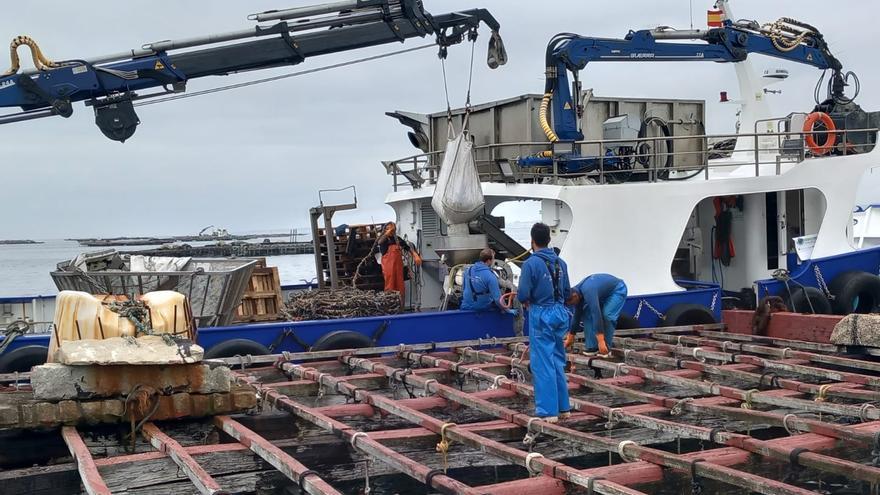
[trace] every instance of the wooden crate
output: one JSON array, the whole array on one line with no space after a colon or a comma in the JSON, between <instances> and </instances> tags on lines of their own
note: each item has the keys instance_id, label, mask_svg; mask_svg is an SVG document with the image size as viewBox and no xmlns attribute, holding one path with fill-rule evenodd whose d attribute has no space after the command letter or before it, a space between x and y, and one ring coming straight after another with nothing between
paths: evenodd
<instances>
[{"instance_id":1,"label":"wooden crate","mask_svg":"<svg viewBox=\"0 0 880 495\"><path fill-rule=\"evenodd\" d=\"M348 225L344 230L333 233L332 240L335 250L335 256L331 263L328 259L328 242L324 235L325 229L318 229L319 240L319 258L324 277L329 283L331 270L335 270L339 281L344 285L350 285L355 270L361 260L369 254L376 240L381 234L385 225L383 222L378 224ZM373 274L366 270L359 279L358 288L365 289L382 289L383 285L380 272L376 273L376 267L373 267Z\"/></svg>"},{"instance_id":2,"label":"wooden crate","mask_svg":"<svg viewBox=\"0 0 880 495\"><path fill-rule=\"evenodd\" d=\"M260 259L249 280L247 288L237 309L234 321L241 322L271 321L280 319L279 313L283 304L280 280L277 267L265 267L265 259Z\"/></svg>"}]
</instances>

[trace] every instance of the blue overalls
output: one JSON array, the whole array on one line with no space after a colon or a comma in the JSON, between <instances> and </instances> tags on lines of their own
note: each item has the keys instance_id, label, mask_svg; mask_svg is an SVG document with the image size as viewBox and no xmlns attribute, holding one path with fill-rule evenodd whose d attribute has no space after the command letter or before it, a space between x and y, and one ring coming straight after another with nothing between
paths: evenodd
<instances>
[{"instance_id":1,"label":"blue overalls","mask_svg":"<svg viewBox=\"0 0 880 495\"><path fill-rule=\"evenodd\" d=\"M530 356L530 362L534 385L536 417L558 416L560 412L570 412L568 385L565 373L566 355L563 340L570 328L571 316L564 303L570 294L570 285L565 262L559 258L552 249L545 248L530 256L522 266L517 297L520 302L528 304Z\"/></svg>"},{"instance_id":2,"label":"blue overalls","mask_svg":"<svg viewBox=\"0 0 880 495\"><path fill-rule=\"evenodd\" d=\"M617 322L627 297L627 287L623 280L608 274L592 274L571 289L581 295L581 304L576 309L572 328L572 332L578 332L582 326L585 332L585 351L594 352L598 349L597 333L602 333L609 348L611 347Z\"/></svg>"},{"instance_id":3,"label":"blue overalls","mask_svg":"<svg viewBox=\"0 0 880 495\"><path fill-rule=\"evenodd\" d=\"M492 272L491 268L481 261L478 261L465 271L463 279L464 290L460 307L464 310L470 310L483 311L495 308L500 308L500 304L501 292L497 276Z\"/></svg>"}]
</instances>

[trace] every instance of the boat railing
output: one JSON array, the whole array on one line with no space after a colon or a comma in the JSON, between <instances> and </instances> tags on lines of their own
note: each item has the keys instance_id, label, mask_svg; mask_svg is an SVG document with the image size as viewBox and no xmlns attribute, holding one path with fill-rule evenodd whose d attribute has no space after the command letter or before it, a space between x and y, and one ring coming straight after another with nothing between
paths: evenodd
<instances>
[{"instance_id":1,"label":"boat railing","mask_svg":"<svg viewBox=\"0 0 880 495\"><path fill-rule=\"evenodd\" d=\"M875 147L878 128L801 131L785 131L780 128L789 117L757 122L776 124L777 132L760 132L704 135L659 136L632 139L590 140L551 143L545 142L507 142L473 146L480 179L484 182L531 183L567 185L620 183L632 180L654 182L718 177L717 172L751 166L753 176L780 175L788 165L835 156L867 153ZM417 188L435 183L444 152L439 150L383 162L387 173L393 177L393 188L395 192L403 188ZM816 142L823 143L829 134L836 134L838 144L831 155L813 154L804 143L811 134ZM736 139L749 143L723 153L708 148L708 142ZM518 162L524 158L544 158L545 165L520 166ZM606 154L605 150L615 149L625 145L633 151L624 155ZM849 135L874 136L862 143L851 143ZM581 169L569 170L580 163L590 164ZM556 160L552 156L568 156L567 160Z\"/></svg>"}]
</instances>

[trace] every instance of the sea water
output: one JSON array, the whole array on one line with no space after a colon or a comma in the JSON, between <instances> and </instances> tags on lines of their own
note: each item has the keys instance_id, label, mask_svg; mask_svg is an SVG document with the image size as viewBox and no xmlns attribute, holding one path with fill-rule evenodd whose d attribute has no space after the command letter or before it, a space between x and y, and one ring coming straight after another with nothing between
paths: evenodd
<instances>
[{"instance_id":1,"label":"sea water","mask_svg":"<svg viewBox=\"0 0 880 495\"><path fill-rule=\"evenodd\" d=\"M50 276L50 272L55 270L59 262L72 259L82 253L100 251L110 248L83 247L74 241L58 240L45 240L43 244L0 245L0 297L47 295L55 295L58 291ZM315 276L315 263L312 254L267 257L267 265L277 266L282 284L297 284L313 280ZM158 246L125 246L122 250L154 249ZM192 246L206 243L192 242Z\"/></svg>"},{"instance_id":2,"label":"sea water","mask_svg":"<svg viewBox=\"0 0 880 495\"><path fill-rule=\"evenodd\" d=\"M56 269L56 265L60 262L70 260L82 253L112 249L105 247L84 247L74 241L60 240L43 240L41 244L0 245L0 297L55 295L58 291L49 274ZM267 257L267 265L278 267L280 280L283 285L301 284L315 280L316 276L314 256L310 254ZM528 246L530 222L511 222L505 232L524 246ZM123 246L120 250L128 251L154 249L158 246ZM203 245L209 242L190 242L191 245ZM288 240L286 238L272 239L277 241Z\"/></svg>"}]
</instances>

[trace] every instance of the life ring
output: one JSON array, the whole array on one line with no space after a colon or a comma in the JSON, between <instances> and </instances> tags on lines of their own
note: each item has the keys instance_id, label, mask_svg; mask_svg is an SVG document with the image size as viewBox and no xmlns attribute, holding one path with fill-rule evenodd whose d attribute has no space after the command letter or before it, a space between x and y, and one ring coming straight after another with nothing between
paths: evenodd
<instances>
[{"instance_id":1,"label":"life ring","mask_svg":"<svg viewBox=\"0 0 880 495\"><path fill-rule=\"evenodd\" d=\"M807 146L814 155L821 156L826 154L831 151L836 143L836 128L832 118L827 113L821 112L812 112L806 119L803 127L803 131L806 135L805 141ZM826 138L824 144L820 145L817 143L814 135L814 125L820 121L827 129Z\"/></svg>"}]
</instances>

